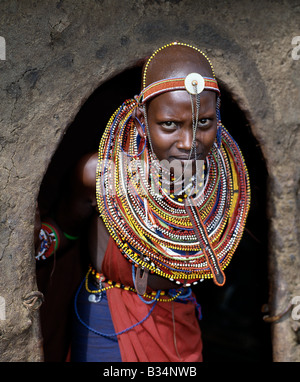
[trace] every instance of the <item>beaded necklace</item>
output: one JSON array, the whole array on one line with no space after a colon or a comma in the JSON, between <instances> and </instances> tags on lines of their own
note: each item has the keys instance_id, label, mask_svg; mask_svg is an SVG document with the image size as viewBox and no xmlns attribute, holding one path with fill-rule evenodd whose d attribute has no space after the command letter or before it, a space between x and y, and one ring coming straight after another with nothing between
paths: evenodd
<instances>
[{"instance_id":1,"label":"beaded necklace","mask_svg":"<svg viewBox=\"0 0 300 382\"><path fill-rule=\"evenodd\" d=\"M201 279L214 277L214 273L204 252L204 246L211 246L217 258L219 270L225 270L241 238L250 204L250 193L248 172L241 153L236 143L224 127L222 129L222 144L220 148L214 144L206 159L206 171L204 187L194 198L181 197L176 199L158 187L159 193L154 192L148 181L153 179L151 172L151 157L148 143L142 154L138 155L143 144L136 130L132 115L137 104L135 100L128 100L115 112L109 121L100 143L97 173L97 203L100 214L107 228L123 255L131 262L158 275L187 286ZM195 232L192 220L201 225L201 233L206 242L199 240L199 233ZM124 151L131 156L129 161Z\"/></svg>"},{"instance_id":2,"label":"beaded necklace","mask_svg":"<svg viewBox=\"0 0 300 382\"><path fill-rule=\"evenodd\" d=\"M103 274L97 273L94 269L90 267L87 273L85 280L85 287L88 293L97 295L103 292L113 288L117 288L126 290L131 292L136 293L136 291L133 287L124 285L120 283L115 282L111 280L107 280ZM170 302L175 300L186 293L186 290L181 289L174 291L174 295L168 297L166 292L161 290L157 291L153 291L150 293L146 293L142 296L147 299L146 303L151 303L155 301L162 302ZM90 289L88 285L89 275L92 274L100 284L100 287L97 289ZM170 292L168 290L168 295Z\"/></svg>"},{"instance_id":3,"label":"beaded necklace","mask_svg":"<svg viewBox=\"0 0 300 382\"><path fill-rule=\"evenodd\" d=\"M241 239L250 205L250 188L248 172L241 152L237 144L219 120L218 125L219 134L206 159L200 181L201 187L195 187L195 177L191 178L182 192L176 195L163 187L161 180L162 166L157 165L156 157L152 149L151 140L139 137L132 114L145 94L143 90L139 99L126 100L110 118L99 145L96 189L97 203L101 218L121 252L135 267L145 273L154 273L180 285L189 286L203 279L212 278L216 284L222 286L225 282L224 270L229 263ZM151 97L151 92L172 90L173 81L161 81L145 88L145 77L144 86L147 97ZM218 91L215 79L203 79L203 85ZM174 84L182 86L182 79Z\"/></svg>"}]
</instances>

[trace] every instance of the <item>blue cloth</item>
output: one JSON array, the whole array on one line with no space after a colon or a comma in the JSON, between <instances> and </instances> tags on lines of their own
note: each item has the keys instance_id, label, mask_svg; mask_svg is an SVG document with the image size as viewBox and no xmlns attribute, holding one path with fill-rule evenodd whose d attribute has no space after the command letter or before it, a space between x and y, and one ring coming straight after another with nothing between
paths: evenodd
<instances>
[{"instance_id":1,"label":"blue cloth","mask_svg":"<svg viewBox=\"0 0 300 382\"><path fill-rule=\"evenodd\" d=\"M98 332L110 334L115 332L110 313L107 298L105 291L101 293L102 297L100 302L90 302L89 297L91 294L86 290L85 286L81 284L76 296L76 303L73 322L73 326L71 356L71 362L121 362L121 357L119 347L116 336L108 338L95 333ZM91 290L95 289L91 282L89 282L89 289ZM97 300L98 295L92 294L92 297ZM84 323L84 326L79 320L77 314ZM85 326L87 326L93 329L92 331Z\"/></svg>"}]
</instances>

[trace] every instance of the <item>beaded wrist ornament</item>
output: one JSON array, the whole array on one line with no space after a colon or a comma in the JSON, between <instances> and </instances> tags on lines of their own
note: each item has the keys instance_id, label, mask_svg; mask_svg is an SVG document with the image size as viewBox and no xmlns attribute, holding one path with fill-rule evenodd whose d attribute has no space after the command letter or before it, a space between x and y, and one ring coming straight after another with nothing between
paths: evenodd
<instances>
[{"instance_id":1,"label":"beaded wrist ornament","mask_svg":"<svg viewBox=\"0 0 300 382\"><path fill-rule=\"evenodd\" d=\"M219 134L205 161L205 168L202 181L204 185L192 193L185 191L179 195L166 192L161 185L159 172L156 167L150 136L146 143L138 134L132 114L139 105L160 92L174 90L172 81L162 80L145 88L145 77L149 63L158 52L173 44L169 44L153 54L145 67L142 92L138 100L134 99L125 101L111 117L100 141L97 174L96 192L98 208L104 223L123 255L136 267L147 273L153 273L185 286L189 286L203 279L212 278L216 284L222 286L225 282L224 270L229 263L241 239L250 205L250 188L248 172L241 152L237 144L221 123L217 109ZM191 94L199 95L199 89L204 89L209 86L219 94L216 79L195 77L194 73L189 77L190 91L185 83L185 89ZM182 86L183 79L174 81ZM195 79L198 84L192 84Z\"/></svg>"},{"instance_id":2,"label":"beaded wrist ornament","mask_svg":"<svg viewBox=\"0 0 300 382\"><path fill-rule=\"evenodd\" d=\"M40 247L38 252L34 259L39 260L46 260L51 256L59 249L60 243L60 237L58 232L52 224L48 223L42 222L41 228L39 233ZM63 231L63 235L70 241L75 241L79 239L79 236L74 236L70 235Z\"/></svg>"},{"instance_id":3,"label":"beaded wrist ornament","mask_svg":"<svg viewBox=\"0 0 300 382\"><path fill-rule=\"evenodd\" d=\"M39 234L40 244L40 248L36 256L35 257L36 260L45 260L55 253L57 250L59 246L60 240L59 241L59 236L55 228L51 224L43 222L41 226L40 232Z\"/></svg>"}]
</instances>

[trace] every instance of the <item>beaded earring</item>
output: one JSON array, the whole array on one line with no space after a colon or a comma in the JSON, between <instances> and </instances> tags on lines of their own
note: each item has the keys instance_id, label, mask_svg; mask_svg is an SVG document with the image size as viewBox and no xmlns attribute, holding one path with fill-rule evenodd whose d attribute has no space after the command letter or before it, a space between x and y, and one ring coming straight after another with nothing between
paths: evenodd
<instances>
[{"instance_id":1,"label":"beaded earring","mask_svg":"<svg viewBox=\"0 0 300 382\"><path fill-rule=\"evenodd\" d=\"M134 117L141 127L143 132L143 136L140 136L138 133L138 137L139 137L143 140L144 140L143 146L140 152L139 152L134 155L130 155L128 152L124 151L123 147L120 144L120 147L123 153L125 153L126 156L131 158L135 157L134 158L138 157L143 154L144 151L146 147L147 140L147 136L145 132L145 124L141 123L139 119L136 116Z\"/></svg>"}]
</instances>

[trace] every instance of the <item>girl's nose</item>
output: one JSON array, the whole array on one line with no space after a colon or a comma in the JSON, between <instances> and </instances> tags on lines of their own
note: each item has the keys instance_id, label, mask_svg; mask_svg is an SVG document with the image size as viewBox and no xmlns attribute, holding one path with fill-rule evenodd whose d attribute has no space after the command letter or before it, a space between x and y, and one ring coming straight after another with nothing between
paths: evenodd
<instances>
[{"instance_id":1,"label":"girl's nose","mask_svg":"<svg viewBox=\"0 0 300 382\"><path fill-rule=\"evenodd\" d=\"M191 126L188 127L182 128L181 127L179 134L177 145L177 148L186 151L190 151L192 147L193 143L193 130Z\"/></svg>"}]
</instances>

